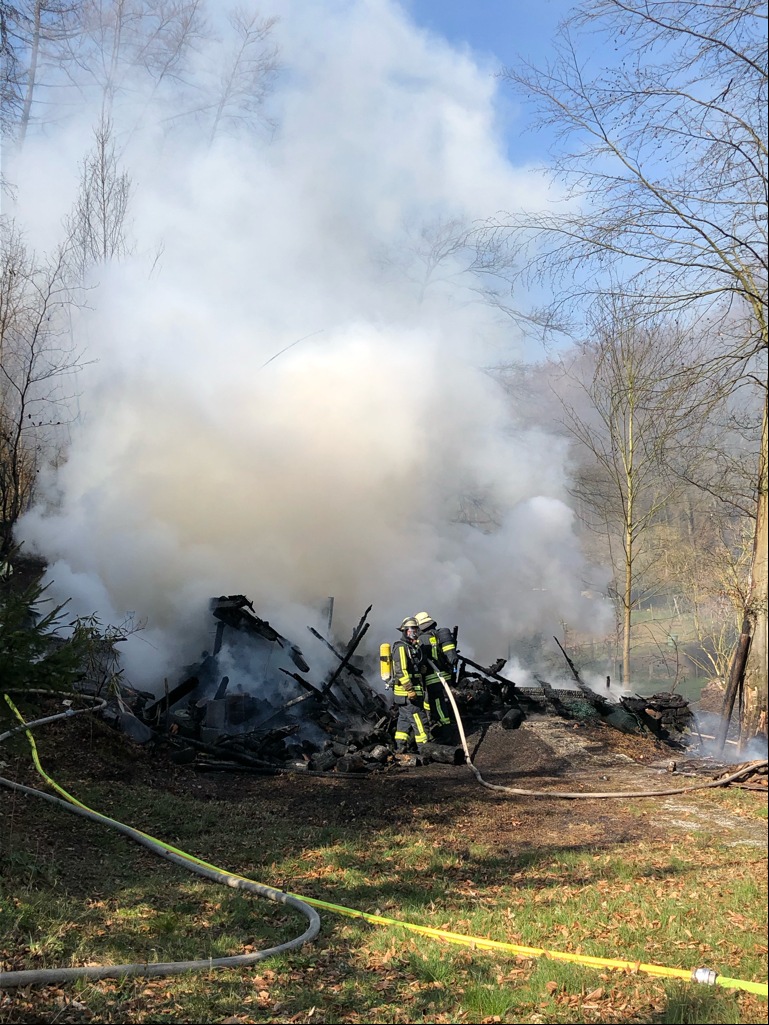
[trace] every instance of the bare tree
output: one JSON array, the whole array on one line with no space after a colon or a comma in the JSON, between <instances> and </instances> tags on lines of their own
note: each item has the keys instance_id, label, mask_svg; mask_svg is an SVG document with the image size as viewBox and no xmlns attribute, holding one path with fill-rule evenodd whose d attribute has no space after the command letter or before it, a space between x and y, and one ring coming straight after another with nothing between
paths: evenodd
<instances>
[{"instance_id":1,"label":"bare tree","mask_svg":"<svg viewBox=\"0 0 769 1025\"><path fill-rule=\"evenodd\" d=\"M6 122L21 146L31 126L68 116L73 111L81 108L83 100L94 99L100 103L105 118L110 119L116 99L123 94L142 94L145 108L164 86L173 83L180 92L194 46L204 36L203 0L20 0L14 5L2 3L0 24L7 41L3 73L3 103Z\"/></svg>"},{"instance_id":2,"label":"bare tree","mask_svg":"<svg viewBox=\"0 0 769 1025\"><path fill-rule=\"evenodd\" d=\"M558 290L554 306L562 308L607 292L607 271L641 297L651 315L683 311L694 321L706 322L712 335L723 329L722 344L702 370L726 369L734 386L753 374L766 390L767 314L767 91L766 4L757 0L592 0L579 6L557 41L552 62L543 70L524 65L504 72L534 102L542 123L555 126L561 145L554 164L555 175L570 188L568 212L498 218L488 229L492 237L501 233L527 252L529 272L549 276ZM761 452L755 472L755 540L743 635L745 699L742 738L766 732L767 686L767 434L765 397ZM617 57L615 66L591 71L590 61L579 56L578 35L584 28L605 38Z\"/></svg>"},{"instance_id":3,"label":"bare tree","mask_svg":"<svg viewBox=\"0 0 769 1025\"><path fill-rule=\"evenodd\" d=\"M264 102L271 89L278 70L278 52L271 40L271 34L277 19L267 19L238 7L227 17L232 36L223 41L221 59L215 77L215 84L210 88L208 97L200 110L200 117L210 116L209 144L220 132L240 126L251 128L259 124L271 124L264 114Z\"/></svg>"},{"instance_id":4,"label":"bare tree","mask_svg":"<svg viewBox=\"0 0 769 1025\"><path fill-rule=\"evenodd\" d=\"M440 292L458 307L480 303L493 308L506 318L529 325L539 323L538 314L527 313L510 301L510 275L514 260L513 254L502 237L484 237L478 234L477 228L458 218L439 217L414 224L410 222L404 225L402 233L394 243L379 248L375 259L380 270L397 278L404 279L413 287L418 305L424 304L432 293Z\"/></svg>"},{"instance_id":5,"label":"bare tree","mask_svg":"<svg viewBox=\"0 0 769 1025\"><path fill-rule=\"evenodd\" d=\"M19 111L16 137L18 145L22 147L31 122L33 106L39 86L50 78L52 66L59 67L65 58L68 43L78 31L80 8L79 0L34 0L25 4L26 11L17 18L20 47L26 57L18 79L21 107Z\"/></svg>"},{"instance_id":6,"label":"bare tree","mask_svg":"<svg viewBox=\"0 0 769 1025\"><path fill-rule=\"evenodd\" d=\"M49 457L56 443L57 433L67 418L67 403L72 393L63 383L82 366L81 356L71 345L63 315L74 299L67 281L67 265L63 248L48 262L38 263L28 249L14 224L0 221L0 553L6 555L11 548L14 525L33 499L37 473L43 460Z\"/></svg>"},{"instance_id":7,"label":"bare tree","mask_svg":"<svg viewBox=\"0 0 769 1025\"><path fill-rule=\"evenodd\" d=\"M205 30L202 14L203 0L112 0L106 4L101 0L82 0L82 27L80 36L73 44L72 54L77 60L70 73L73 84L86 95L94 87L101 99L102 115L111 120L117 98L128 91L138 87L152 98L164 84L178 84L188 70L188 60Z\"/></svg>"},{"instance_id":8,"label":"bare tree","mask_svg":"<svg viewBox=\"0 0 769 1025\"><path fill-rule=\"evenodd\" d=\"M15 44L13 28L18 16L18 9L4 0L0 0L0 132L5 135L12 120L11 111L14 105L18 103L18 61Z\"/></svg>"},{"instance_id":9,"label":"bare tree","mask_svg":"<svg viewBox=\"0 0 769 1025\"><path fill-rule=\"evenodd\" d=\"M667 555L667 570L675 580L679 591L676 606L679 613L690 617L698 647L687 654L697 667L723 683L728 677L731 657L741 630L747 599L746 586L752 551L753 522L751 517L733 513L724 515L724 505L709 497L701 508L691 511L690 530L676 533L671 539ZM691 490L686 499L694 497Z\"/></svg>"},{"instance_id":10,"label":"bare tree","mask_svg":"<svg viewBox=\"0 0 769 1025\"><path fill-rule=\"evenodd\" d=\"M143 123L147 110L155 103L167 128L193 119L204 123L210 141L222 132L238 127L273 126L264 109L278 68L277 49L272 40L275 18L263 18L256 11L237 8L225 13L203 0L19 0L19 4L0 3L0 43L3 55L2 95L5 123L22 145L31 125L66 116L82 107L83 101L98 103L105 121L118 120L117 109L121 108L120 124L123 129ZM124 100L130 105L130 120L123 115ZM227 25L223 33L216 32L219 24Z\"/></svg>"},{"instance_id":11,"label":"bare tree","mask_svg":"<svg viewBox=\"0 0 769 1025\"><path fill-rule=\"evenodd\" d=\"M680 373L684 357L692 359L692 344L673 322L651 322L637 313L630 302L614 300L606 303L599 316L594 314L591 340L579 349L577 358L563 364L569 385L575 385L584 398L580 404L563 395L564 424L589 458L572 489L583 520L606 536L615 578L612 596L617 606L623 647L622 660L624 687L630 688L633 612L649 597L656 585L652 567L662 554L655 528L665 510L684 486L680 476L671 472L670 465L684 435L695 423L702 423L707 402L699 375Z\"/></svg>"},{"instance_id":12,"label":"bare tree","mask_svg":"<svg viewBox=\"0 0 769 1025\"><path fill-rule=\"evenodd\" d=\"M82 279L90 267L124 255L129 251L126 229L126 218L132 184L127 173L120 171L112 137L112 124L103 117L94 132L94 147L82 163L79 191L74 209L66 223L70 244L68 258L78 277Z\"/></svg>"}]
</instances>

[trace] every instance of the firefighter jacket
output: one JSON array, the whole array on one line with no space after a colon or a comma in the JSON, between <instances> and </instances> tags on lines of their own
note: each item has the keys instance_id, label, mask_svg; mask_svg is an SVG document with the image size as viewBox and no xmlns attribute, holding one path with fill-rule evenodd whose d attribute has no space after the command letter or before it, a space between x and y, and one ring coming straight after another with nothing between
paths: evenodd
<instances>
[{"instance_id":1,"label":"firefighter jacket","mask_svg":"<svg viewBox=\"0 0 769 1025\"><path fill-rule=\"evenodd\" d=\"M401 703L406 700L409 693L414 692L421 699L424 691L423 674L423 661L421 644L413 645L404 640L395 641L392 650L393 678L393 693L397 703Z\"/></svg>"},{"instance_id":2,"label":"firefighter jacket","mask_svg":"<svg viewBox=\"0 0 769 1025\"><path fill-rule=\"evenodd\" d=\"M444 676L448 682L453 675L453 669L458 660L456 645L452 631L447 628L432 627L424 630L420 633L419 643L422 653L422 660L426 667L425 682L427 686L440 682L440 675Z\"/></svg>"}]
</instances>

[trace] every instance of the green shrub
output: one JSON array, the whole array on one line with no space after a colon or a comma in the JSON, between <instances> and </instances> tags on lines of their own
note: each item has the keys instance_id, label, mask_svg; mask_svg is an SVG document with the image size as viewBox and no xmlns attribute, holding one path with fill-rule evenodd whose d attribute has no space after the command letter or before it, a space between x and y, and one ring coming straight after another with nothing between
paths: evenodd
<instances>
[{"instance_id":1,"label":"green shrub","mask_svg":"<svg viewBox=\"0 0 769 1025\"><path fill-rule=\"evenodd\" d=\"M45 594L47 588L36 582L19 589L11 577L0 580L0 680L4 689L19 690L47 689L70 690L75 682L83 675L83 665L89 642L88 631L81 626L77 620L68 620L64 612L67 602L45 609L52 602Z\"/></svg>"}]
</instances>

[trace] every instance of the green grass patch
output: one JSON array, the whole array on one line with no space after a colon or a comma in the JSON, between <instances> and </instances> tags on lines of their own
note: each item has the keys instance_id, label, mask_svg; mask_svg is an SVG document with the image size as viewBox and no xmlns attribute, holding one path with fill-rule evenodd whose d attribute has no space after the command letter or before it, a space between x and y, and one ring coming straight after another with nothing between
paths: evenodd
<instances>
[{"instance_id":1,"label":"green grass patch","mask_svg":"<svg viewBox=\"0 0 769 1025\"><path fill-rule=\"evenodd\" d=\"M766 1021L765 998L650 974L633 967L645 963L684 971L707 966L732 979L766 980L766 852L729 846L703 828L658 842L645 841L524 847L515 834L504 849L474 824L472 804L410 806L407 827L359 812L350 821L314 814L312 791L289 811L292 789L269 781L218 798L190 784L163 791L155 782L114 783L103 774L59 781L88 805L233 872L302 895L395 920L512 944L514 950L499 952L448 943L406 929L323 911L321 936L309 947L239 970L205 971L155 979L132 978L10 990L0 1001L0 1022L15 1025L28 1021L335 1023L465 1022L750 1023ZM3 830L0 866L0 954L5 970L77 965L215 958L273 946L303 932L306 920L289 908L203 880L110 830L40 801L0 790ZM691 797L709 810L765 821L765 797L744 791L709 790ZM603 959L600 965L559 961L558 953ZM439 812L447 819L444 830L431 828ZM513 803L499 808L500 817L515 815ZM634 803L625 806L628 823L634 823ZM628 964L617 970L602 963L608 959Z\"/></svg>"}]
</instances>

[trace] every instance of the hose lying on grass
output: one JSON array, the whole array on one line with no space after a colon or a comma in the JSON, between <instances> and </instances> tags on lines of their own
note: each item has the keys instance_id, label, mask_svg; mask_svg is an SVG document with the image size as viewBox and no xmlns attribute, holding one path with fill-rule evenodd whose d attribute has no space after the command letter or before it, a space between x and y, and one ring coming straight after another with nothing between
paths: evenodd
<instances>
[{"instance_id":1,"label":"hose lying on grass","mask_svg":"<svg viewBox=\"0 0 769 1025\"><path fill-rule=\"evenodd\" d=\"M321 924L313 906L379 925L403 928L434 939L478 949L492 950L520 957L540 957L631 973L643 972L654 976L742 990L767 997L767 984L725 977L708 968L682 969L524 946L461 934L371 914L347 907L274 889L220 869L143 833L88 808L61 788L43 771L30 727L62 717L67 713L26 724L6 694L5 698L26 731L36 769L47 782L66 797L66 801L0 777L1 784L31 795L41 797L74 812L117 829L164 857L215 881L254 892L301 910L310 920L310 926L303 935L287 943L251 954L197 961L33 970L0 973L0 986L44 985L71 981L78 978L96 979L134 975L152 976L173 974L191 970L244 966L307 943L316 936Z\"/></svg>"},{"instance_id":2,"label":"hose lying on grass","mask_svg":"<svg viewBox=\"0 0 769 1025\"><path fill-rule=\"evenodd\" d=\"M215 882L234 887L291 907L305 915L309 922L308 928L299 936L284 943L252 953L226 957L162 963L144 963L6 972L0 972L0 987L63 983L83 978L93 980L131 976L164 976L188 971L247 966L277 954L298 948L314 939L320 930L320 917L312 907L300 898L230 873L192 856L153 837L87 807L58 786L43 770L30 729L35 726L78 713L71 710L28 723L24 721L9 697L5 694L5 699L23 725L0 736L0 741L17 732L26 730L36 768L50 786L65 796L64 800L0 777L0 784L23 793L42 798L92 820L112 827L166 859Z\"/></svg>"}]
</instances>

